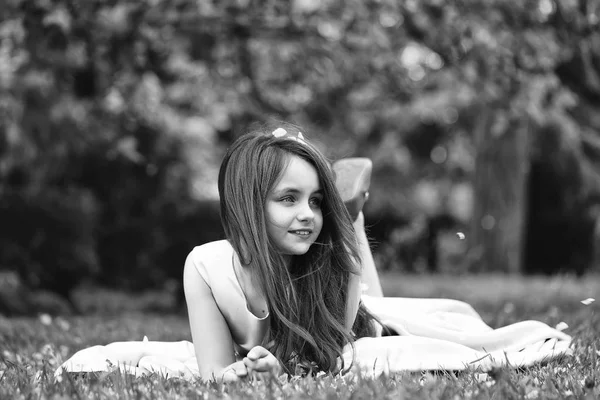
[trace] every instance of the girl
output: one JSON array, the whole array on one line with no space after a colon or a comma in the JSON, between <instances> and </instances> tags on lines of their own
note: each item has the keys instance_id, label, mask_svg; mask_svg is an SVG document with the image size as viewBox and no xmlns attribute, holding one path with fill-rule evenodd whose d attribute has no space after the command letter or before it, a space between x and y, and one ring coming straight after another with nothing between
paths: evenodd
<instances>
[{"instance_id":1,"label":"girl","mask_svg":"<svg viewBox=\"0 0 600 400\"><path fill-rule=\"evenodd\" d=\"M188 256L184 269L184 285L192 335L201 376L234 380L250 373L278 372L282 369L293 374L297 367L335 371L344 346L356 337L372 334L368 313L360 302L361 257L358 246L368 246L366 239L358 243L350 216L336 188L332 170L324 156L290 127L273 131L251 133L240 138L229 149L221 165L218 180L222 220L227 239L197 247ZM362 225L362 213L356 223Z\"/></svg>"},{"instance_id":2,"label":"girl","mask_svg":"<svg viewBox=\"0 0 600 400\"><path fill-rule=\"evenodd\" d=\"M406 337L385 342L401 351L405 359L427 359L426 354L432 355L428 368L446 364L456 366L476 357L472 350L503 351L524 333L528 340L552 338L569 341L567 336L540 323L512 326L513 331L492 331L466 303L448 300L402 299L383 299L380 286L364 229L364 220L360 208L367 194L368 174L358 174L358 183L350 182L353 189L345 190L347 203L355 205L356 220L353 222L336 186L333 172L324 156L292 126L255 132L239 138L227 152L220 169L218 182L221 205L221 216L227 239L197 247L190 254L184 267L184 284L192 335L200 376L231 381L253 374L306 371L313 369L334 372L352 362L347 345L353 346L355 340L381 333L381 326L366 308L365 304L391 327ZM382 342L361 340L362 357L389 358L391 350L379 347ZM353 178L347 174L337 181L342 188ZM361 300L361 275L369 288ZM472 337L487 332L485 337ZM406 338L420 336L418 340Z\"/></svg>"},{"instance_id":3,"label":"girl","mask_svg":"<svg viewBox=\"0 0 600 400\"><path fill-rule=\"evenodd\" d=\"M538 321L525 321L497 329L490 328L468 304L454 300L390 298L383 297L365 232L361 208L367 196L370 173L368 161L344 160L331 168L325 157L292 126L261 130L242 136L228 150L221 165L218 182L221 206L221 217L227 239L198 246L189 253L184 268L184 287L193 342L120 342L84 349L76 353L57 370L57 377L64 370L74 372L107 370L112 365L119 365L128 372L142 374L155 371L173 376L231 381L280 373L341 372L354 365L373 374L404 370L459 370L471 367L489 368L497 365L525 366L569 353L569 336ZM383 332L397 335L381 337Z\"/></svg>"}]
</instances>

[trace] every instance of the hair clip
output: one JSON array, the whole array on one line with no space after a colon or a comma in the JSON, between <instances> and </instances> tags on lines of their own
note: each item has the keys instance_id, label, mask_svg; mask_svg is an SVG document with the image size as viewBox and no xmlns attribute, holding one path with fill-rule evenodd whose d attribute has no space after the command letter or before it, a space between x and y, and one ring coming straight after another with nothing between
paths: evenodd
<instances>
[{"instance_id":1,"label":"hair clip","mask_svg":"<svg viewBox=\"0 0 600 400\"><path fill-rule=\"evenodd\" d=\"M287 135L287 131L285 129L281 128L276 128L272 133L272 135L279 138L279 137L283 137L283 136Z\"/></svg>"},{"instance_id":2,"label":"hair clip","mask_svg":"<svg viewBox=\"0 0 600 400\"><path fill-rule=\"evenodd\" d=\"M276 128L272 133L272 135L278 138L287 135L287 131L285 129L281 128ZM305 142L304 135L300 132L298 132L297 137L291 137L289 138L298 141Z\"/></svg>"}]
</instances>

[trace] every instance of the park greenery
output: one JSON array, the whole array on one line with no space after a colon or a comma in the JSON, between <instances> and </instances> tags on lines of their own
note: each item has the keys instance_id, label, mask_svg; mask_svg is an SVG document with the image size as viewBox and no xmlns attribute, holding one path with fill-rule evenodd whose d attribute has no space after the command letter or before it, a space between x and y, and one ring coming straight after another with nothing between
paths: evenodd
<instances>
[{"instance_id":1,"label":"park greenery","mask_svg":"<svg viewBox=\"0 0 600 400\"><path fill-rule=\"evenodd\" d=\"M169 281L179 282L184 259L192 246L221 237L215 183L220 159L228 144L254 124L277 119L298 123L331 159L353 156L370 157L374 163L372 195L365 211L380 269L428 269L456 272L488 271L585 274L598 262L597 230L600 198L600 86L600 4L590 0L453 0L279 1L227 0L218 2L185 0L4 0L0 16L0 271L12 271L27 290L47 290L72 300L72 291L84 282L128 290L154 289ZM26 306L2 307L5 312L26 313ZM467 240L456 239L455 231L465 231Z\"/></svg>"}]
</instances>

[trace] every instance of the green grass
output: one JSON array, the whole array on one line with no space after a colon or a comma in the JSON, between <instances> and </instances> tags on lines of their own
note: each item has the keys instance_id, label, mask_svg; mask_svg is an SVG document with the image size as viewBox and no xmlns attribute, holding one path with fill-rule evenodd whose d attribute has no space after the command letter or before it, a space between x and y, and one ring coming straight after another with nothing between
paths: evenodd
<instances>
[{"instance_id":1,"label":"green grass","mask_svg":"<svg viewBox=\"0 0 600 400\"><path fill-rule=\"evenodd\" d=\"M554 326L564 320L569 326L567 332L573 336L574 356L519 371L507 369L494 370L488 375L473 370L457 374L405 373L374 379L363 377L336 377L325 375L316 378L246 382L231 385L209 384L168 379L155 375L137 379L116 372L80 377L67 377L61 382L55 382L52 377L55 368L80 348L122 340L140 340L145 334L152 340L176 340L189 339L190 335L185 315L163 314L134 311L131 303L141 310L145 308L139 297L121 295L123 300L128 302L127 312L122 314L46 318L0 318L0 399L58 399L69 398L102 399L212 398L317 399L349 398L356 399L390 398L424 399L551 398L593 399L600 397L600 317L598 301L585 307L580 301L589 297L596 298L600 292L600 277L594 276L579 280L572 278L532 278L493 276L414 276L386 275L382 281L386 294L413 297L448 297L468 301L480 312L486 321L496 327L527 319L537 319ZM78 295L99 303L98 309L102 309L102 303L114 301L115 294L107 290ZM154 303L148 309L157 309Z\"/></svg>"}]
</instances>

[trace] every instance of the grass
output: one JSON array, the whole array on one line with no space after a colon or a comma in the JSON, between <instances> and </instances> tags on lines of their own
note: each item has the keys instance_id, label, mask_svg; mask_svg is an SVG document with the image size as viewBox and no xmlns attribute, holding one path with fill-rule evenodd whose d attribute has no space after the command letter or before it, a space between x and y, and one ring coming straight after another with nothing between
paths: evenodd
<instances>
[{"instance_id":1,"label":"grass","mask_svg":"<svg viewBox=\"0 0 600 400\"><path fill-rule=\"evenodd\" d=\"M562 321L569 325L567 332L573 336L574 356L521 370L499 369L483 375L478 371L468 371L457 374L445 373L402 373L382 378L320 376L315 378L245 382L229 385L183 381L154 375L136 378L116 372L87 375L83 377L65 376L62 382L55 382L52 376L55 368L80 348L124 340L141 340L145 334L152 340L176 340L189 339L190 335L185 314L158 314L145 311L139 298L121 294L119 298L128 302L127 312L113 315L101 314L52 318L46 315L35 318L0 318L0 399L61 399L70 398L93 399L159 399L254 398L331 399L338 398L367 399L381 398L434 399L506 399L510 398L543 399L594 399L600 397L600 317L598 301L587 306L580 303L583 299L597 296L600 291L600 278L593 275L584 279L566 278L530 278L495 276L414 276L387 275L382 281L386 294L413 297L448 297L468 301L479 311L487 322L496 327L527 319L538 319L553 326ZM115 294L108 291L87 292L87 296L100 304L114 302ZM137 312L130 304L136 304Z\"/></svg>"}]
</instances>

